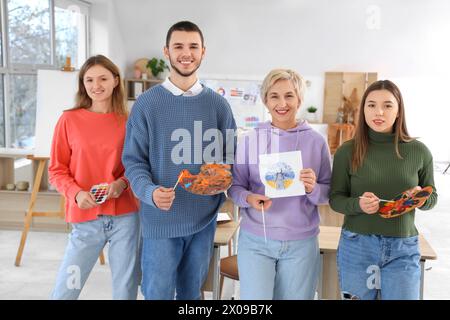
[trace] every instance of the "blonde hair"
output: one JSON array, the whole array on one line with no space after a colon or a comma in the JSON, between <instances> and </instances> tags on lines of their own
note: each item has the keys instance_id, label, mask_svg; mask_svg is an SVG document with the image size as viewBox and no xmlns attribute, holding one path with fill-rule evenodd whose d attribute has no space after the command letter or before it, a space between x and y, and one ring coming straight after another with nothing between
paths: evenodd
<instances>
[{"instance_id":1,"label":"blonde hair","mask_svg":"<svg viewBox=\"0 0 450 320\"><path fill-rule=\"evenodd\" d=\"M261 99L265 105L267 101L267 95L272 86L279 80L289 80L293 85L296 93L301 103L303 102L306 84L304 79L297 72L290 69L272 69L269 73L264 79L262 84L261 91Z\"/></svg>"},{"instance_id":2,"label":"blonde hair","mask_svg":"<svg viewBox=\"0 0 450 320\"><path fill-rule=\"evenodd\" d=\"M76 99L75 106L69 110L74 110L84 108L86 109L91 107L92 103L91 99L88 95L84 85L84 77L86 73L90 68L94 66L99 65L110 71L114 77L118 80L118 83L114 89L112 95L112 112L124 116L128 117L128 110L126 106L123 82L118 68L111 60L106 57L102 55L97 55L89 58L83 65L80 70L78 77L78 91L76 95Z\"/></svg>"}]
</instances>

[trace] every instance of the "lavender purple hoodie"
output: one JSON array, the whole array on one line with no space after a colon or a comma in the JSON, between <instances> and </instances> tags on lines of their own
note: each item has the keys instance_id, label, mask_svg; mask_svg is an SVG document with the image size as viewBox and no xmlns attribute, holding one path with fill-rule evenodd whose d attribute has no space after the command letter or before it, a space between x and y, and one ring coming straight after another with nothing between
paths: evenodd
<instances>
[{"instance_id":1,"label":"lavender purple hoodie","mask_svg":"<svg viewBox=\"0 0 450 320\"><path fill-rule=\"evenodd\" d=\"M260 179L258 163L260 154L301 150L303 168L313 168L317 179L316 185L312 192L303 196L276 198L272 199L272 205L266 213L265 217L267 238L278 240L298 240L308 238L319 234L319 217L317 205L323 203L327 203L330 186L331 174L330 155L326 141L318 132L314 131L308 123L304 121L299 123L297 127L287 130L283 130L272 126L270 122L261 123L255 130L240 137L237 147L235 162L233 169L233 185L228 191L235 204L241 207L240 213L242 217L241 228L255 235L264 236L261 212L254 210L245 200L250 193L265 194L265 188Z\"/></svg>"}]
</instances>

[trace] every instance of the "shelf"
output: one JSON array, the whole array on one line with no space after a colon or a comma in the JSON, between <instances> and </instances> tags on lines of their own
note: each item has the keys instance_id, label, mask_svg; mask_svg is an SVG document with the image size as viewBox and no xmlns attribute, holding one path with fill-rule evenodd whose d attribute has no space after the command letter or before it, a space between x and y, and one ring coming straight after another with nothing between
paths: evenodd
<instances>
[{"instance_id":1,"label":"shelf","mask_svg":"<svg viewBox=\"0 0 450 320\"><path fill-rule=\"evenodd\" d=\"M16 195L19 194L24 194L31 195L31 187L28 191L24 191L12 190L13 191L7 190L0 190L0 194L12 194ZM60 194L56 191L39 191L39 195L48 196L60 196Z\"/></svg>"},{"instance_id":2,"label":"shelf","mask_svg":"<svg viewBox=\"0 0 450 320\"><path fill-rule=\"evenodd\" d=\"M6 184L13 184L17 183L15 177L15 173L14 162L16 158L23 158L23 156L11 155L4 155L0 157L0 191L9 192L27 192L25 191L16 191L18 190L10 191L6 190ZM47 162L44 171L42 179L39 190L43 192L48 192L48 160ZM32 162L32 181L29 181L29 192L31 192L33 185L39 161L40 160L34 159Z\"/></svg>"},{"instance_id":3,"label":"shelf","mask_svg":"<svg viewBox=\"0 0 450 320\"><path fill-rule=\"evenodd\" d=\"M24 219L30 203L31 191L14 191L0 190L0 201L1 205L0 212L0 230L23 230L24 224ZM58 211L61 199L58 193L49 191L44 191L38 193L34 209L35 212L49 212ZM31 224L31 229L37 231L54 231L63 232L67 230L67 225L64 219L62 219L51 217L37 217L32 219Z\"/></svg>"},{"instance_id":4,"label":"shelf","mask_svg":"<svg viewBox=\"0 0 450 320\"><path fill-rule=\"evenodd\" d=\"M125 93L126 93L127 100L136 100L138 96L153 86L159 84L163 82L163 80L155 79L150 79L146 80L142 79L135 79L129 78L124 80Z\"/></svg>"},{"instance_id":5,"label":"shelf","mask_svg":"<svg viewBox=\"0 0 450 320\"><path fill-rule=\"evenodd\" d=\"M0 148L0 157L7 158L23 158L34 153L34 149L18 149L4 148Z\"/></svg>"},{"instance_id":6,"label":"shelf","mask_svg":"<svg viewBox=\"0 0 450 320\"><path fill-rule=\"evenodd\" d=\"M126 78L125 81L130 81L141 82L156 83L160 83L164 81L160 79L146 79L130 78Z\"/></svg>"}]
</instances>

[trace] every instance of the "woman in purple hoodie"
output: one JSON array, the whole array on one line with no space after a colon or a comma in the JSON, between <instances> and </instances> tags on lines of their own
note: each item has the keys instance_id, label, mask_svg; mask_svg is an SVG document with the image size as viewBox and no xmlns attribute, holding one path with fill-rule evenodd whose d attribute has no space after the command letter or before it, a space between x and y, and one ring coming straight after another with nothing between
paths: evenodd
<instances>
[{"instance_id":1,"label":"woman in purple hoodie","mask_svg":"<svg viewBox=\"0 0 450 320\"><path fill-rule=\"evenodd\" d=\"M303 78L297 72L287 69L274 69L264 79L261 90L261 97L272 117L272 121L260 124L254 131L239 138L233 173L234 181L229 193L234 202L239 206L242 217L238 246L238 263L240 282L240 299L313 299L317 284L319 268L319 247L318 243L319 217L317 205L328 201L329 185L331 177L330 155L326 140L310 127L306 121L296 121L296 115L303 100L305 86ZM265 196L265 187L260 178L259 155L288 152L301 151L303 169L295 175L305 186L306 195L270 199ZM263 225L262 206L264 209L265 231Z\"/></svg>"}]
</instances>

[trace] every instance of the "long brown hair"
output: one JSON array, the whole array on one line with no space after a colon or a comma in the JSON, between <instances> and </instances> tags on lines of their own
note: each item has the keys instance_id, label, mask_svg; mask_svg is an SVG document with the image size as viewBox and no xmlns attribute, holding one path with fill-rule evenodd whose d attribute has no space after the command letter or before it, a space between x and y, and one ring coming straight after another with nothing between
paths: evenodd
<instances>
[{"instance_id":1,"label":"long brown hair","mask_svg":"<svg viewBox=\"0 0 450 320\"><path fill-rule=\"evenodd\" d=\"M395 121L393 126L394 128L395 140L394 138L395 150L398 158L402 159L398 146L399 142L409 142L415 139L409 135L406 124L403 99L399 88L392 82L388 80L380 80L371 84L365 91L361 100L359 116L355 135L353 139L352 170L355 171L361 166L367 153L369 142L369 127L365 120L364 106L365 106L366 99L370 92L378 90L387 90L393 94L398 103L398 116Z\"/></svg>"},{"instance_id":2,"label":"long brown hair","mask_svg":"<svg viewBox=\"0 0 450 320\"><path fill-rule=\"evenodd\" d=\"M118 67L109 59L102 55L97 55L91 57L84 63L79 72L78 81L78 91L76 95L76 99L75 106L71 110L82 109L80 108L89 109L92 105L92 101L87 92L84 85L84 77L86 73L90 68L94 66L99 65L110 71L113 75L119 82L113 90L112 97L112 112L120 115L127 116L128 114L128 110L125 103L125 97L123 83Z\"/></svg>"}]
</instances>

